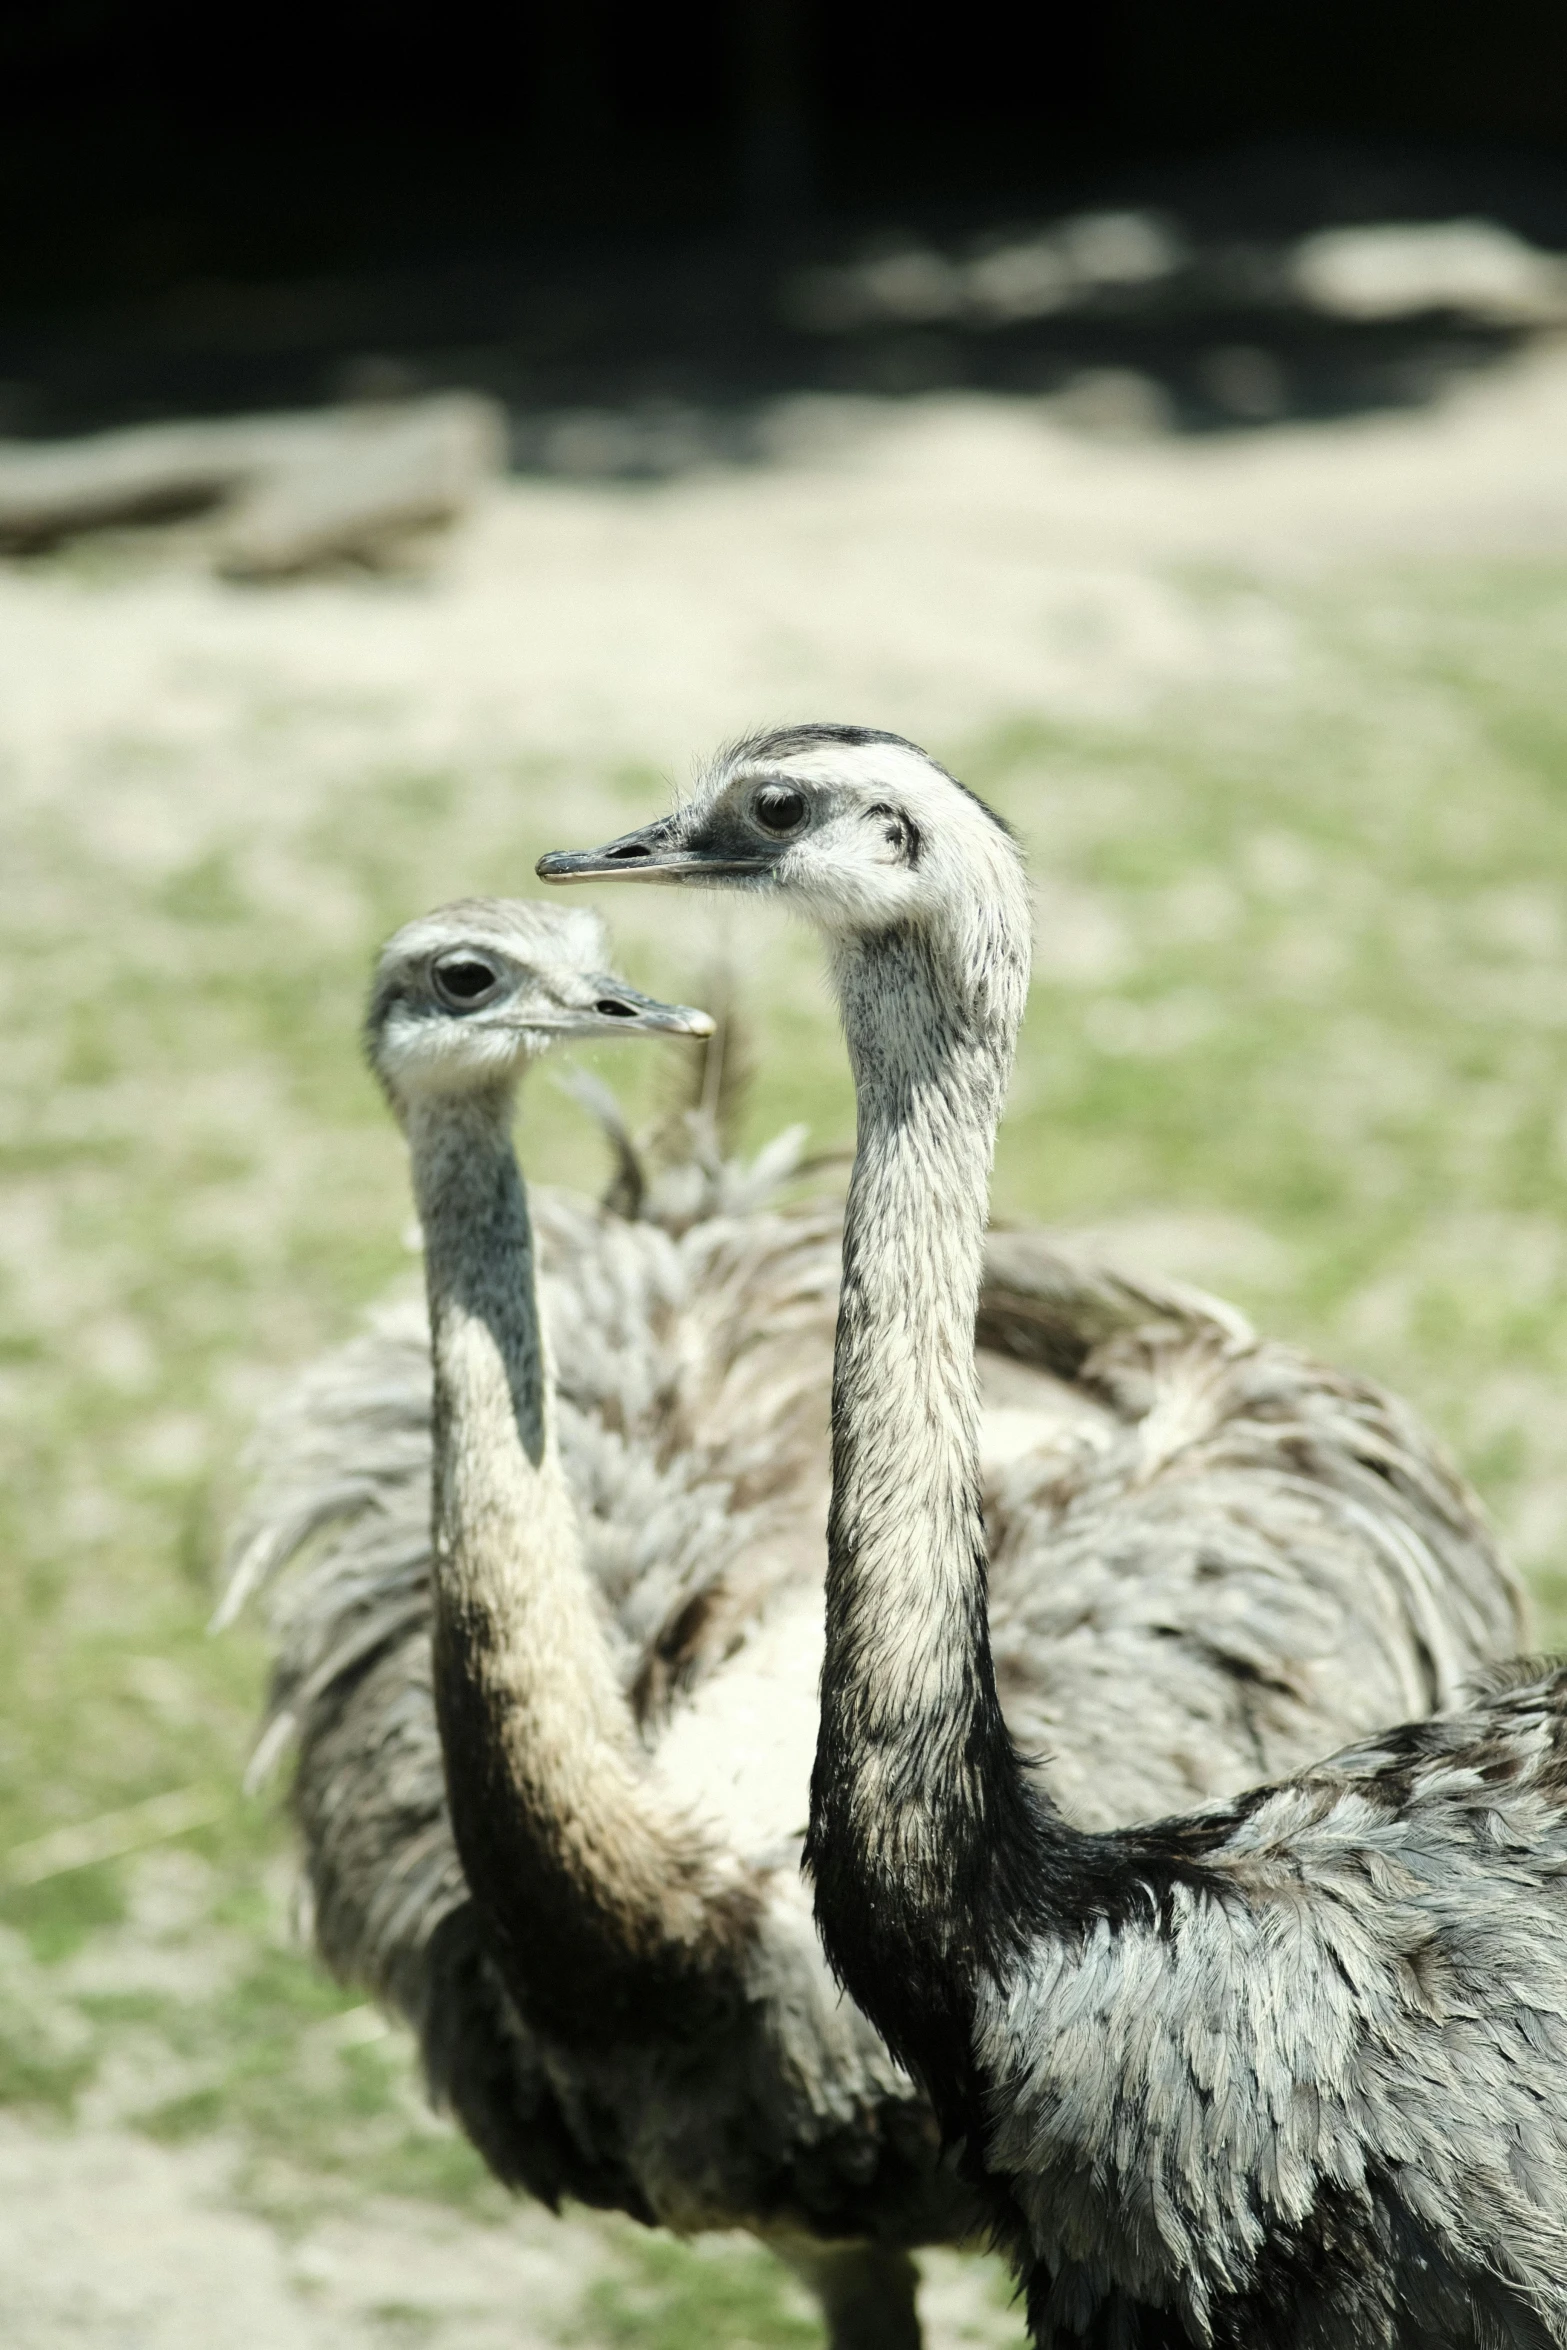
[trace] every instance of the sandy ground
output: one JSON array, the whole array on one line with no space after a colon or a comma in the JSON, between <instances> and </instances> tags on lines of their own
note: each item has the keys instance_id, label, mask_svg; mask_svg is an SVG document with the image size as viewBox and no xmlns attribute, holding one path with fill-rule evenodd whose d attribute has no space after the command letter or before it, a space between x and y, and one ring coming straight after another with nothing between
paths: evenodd
<instances>
[{"instance_id":1,"label":"sandy ground","mask_svg":"<svg viewBox=\"0 0 1567 2350\"><path fill-rule=\"evenodd\" d=\"M0 2335L9 2350L382 2350L410 2341L444 2350L552 2350L563 2339L592 2346L579 2309L584 2280L603 2274L606 2257L602 2233L587 2225L521 2208L506 2228L476 2228L430 2207L386 2198L290 2238L232 2204L229 2151L219 2144L173 2152L126 2133L82 2131L52 2137L0 2120ZM1009 2350L1020 2339L1013 2319L975 2289L970 2264L937 2253L925 2256L922 2306L931 2350Z\"/></svg>"},{"instance_id":2,"label":"sandy ground","mask_svg":"<svg viewBox=\"0 0 1567 2350\"><path fill-rule=\"evenodd\" d=\"M9 2122L0 2126L0 2337L17 2350L61 2350L78 2344L104 2350L273 2350L366 2350L385 2337L385 2314L392 2305L425 2312L433 2338L532 2350L547 2339L538 2326L570 2313L584 2248L568 2225L522 2217L514 2231L471 2230L408 2207L377 2210L286 2244L267 2224L232 2207L223 2148L170 2152L126 2133L88 2130L50 2137Z\"/></svg>"},{"instance_id":3,"label":"sandy ground","mask_svg":"<svg viewBox=\"0 0 1567 2350\"><path fill-rule=\"evenodd\" d=\"M1223 564L1265 576L1395 556L1538 553L1567 545L1567 347L1544 346L1420 413L1235 437L1111 446L1076 438L1025 404L947 397L896 408L846 400L793 403L776 418L777 465L645 488L519 483L498 496L421 586L335 583L248 594L205 579L170 535L166 563L115 584L111 556L42 578L0 573L0 745L10 790L48 795L77 774L81 747L119 736L198 754L225 750L271 695L315 696L327 740L313 771L331 787L331 734L392 722L408 756L588 752L685 768L695 753L757 720L870 711L917 738L968 734L1020 712L1115 710L1171 684L1267 665L1281 654L1262 612L1209 614L1180 587L1183 570ZM135 794L129 820L142 856L185 854L203 808L177 802L160 828ZM246 780L218 760L203 772L203 807Z\"/></svg>"},{"instance_id":4,"label":"sandy ground","mask_svg":"<svg viewBox=\"0 0 1567 2350\"><path fill-rule=\"evenodd\" d=\"M1567 550L1567 347L1543 347L1424 413L1225 439L1109 446L1073 438L1026 405L949 398L892 410L863 403L800 403L777 416L773 466L645 488L511 485L414 581L337 581L257 594L212 582L191 535L102 545L38 570L0 570L0 785L13 812L64 810L134 872L183 870L205 845L244 837L264 891L269 854L294 915L308 886L286 849L375 744L411 762L614 761L686 772L693 754L756 722L792 716L868 717L919 737L960 738L1024 712L1101 713L1143 707L1174 683L1267 675L1292 653L1267 597L1205 599L1191 584L1216 567L1263 579L1421 555L1525 556ZM584 2225L521 2212L508 2230L386 2200L291 2231L238 2202L223 2141L170 2150L108 2119L64 2133L11 2118L0 2124L0 2341L23 2350L380 2350L399 2341L517 2350L560 2338L604 2241ZM930 2296L933 2343L1018 2339L959 2264L936 2262ZM9 1235L19 1280L39 1261L25 1227ZM589 794L578 809L582 838L614 811Z\"/></svg>"}]
</instances>

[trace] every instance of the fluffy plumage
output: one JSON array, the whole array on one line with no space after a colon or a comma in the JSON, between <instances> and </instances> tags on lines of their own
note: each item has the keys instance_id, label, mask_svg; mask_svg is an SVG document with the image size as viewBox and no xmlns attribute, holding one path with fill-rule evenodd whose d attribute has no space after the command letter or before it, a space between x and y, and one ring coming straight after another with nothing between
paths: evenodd
<instances>
[{"instance_id":1,"label":"fluffy plumage","mask_svg":"<svg viewBox=\"0 0 1567 2350\"><path fill-rule=\"evenodd\" d=\"M1039 2342L1183 2340L1228 2345L1513 2345L1567 2342L1567 1671L1525 1662L1462 1711L1384 1733L1283 1784L1119 1841L1091 1855L1126 1906L1086 1899L1072 1931L1044 1917L1001 1978L977 1983L973 2055L993 2119L983 2154L993 2182L1009 2190L1029 2260L1031 2322Z\"/></svg>"},{"instance_id":2,"label":"fluffy plumage","mask_svg":"<svg viewBox=\"0 0 1567 2350\"><path fill-rule=\"evenodd\" d=\"M798 1596L819 1582L825 1480L819 1442L829 1364L831 1251L819 1222L695 1214L688 1171L660 1224L559 1205L548 1318L583 1371L580 1395L540 1394L528 1218L505 1130L521 1036L545 1033L567 988L527 988L486 909L461 908L430 943L418 927L388 951L372 1017L372 1054L409 1132L430 1253L440 1435L432 1450L430 1326L395 1311L285 1405L263 1443L262 1493L242 1529L231 1603L274 1581L281 1649L271 1745L299 1736L296 1808L309 1850L319 1946L330 1962L398 2006L419 2032L432 2081L499 2175L554 2201L564 2192L683 2228L750 2224L801 2268L843 2343L905 2345L918 2338L906 2243L966 2234L977 2220L972 2198L936 2164L936 2135L925 2103L827 1973L798 1873L820 1612ZM560 1844L512 1812L505 1766L477 1787L470 1692L507 1685L511 1727L557 1676L610 1687L616 1719L601 1742L572 1699L549 1766L600 1807L592 1882L564 1883L583 1858L568 1811ZM559 1454L587 1537L576 1649L539 1668L578 1570L545 1523ZM644 1962L613 1946L629 1878L651 1847L673 1862ZM519 1540L496 1600L533 1608L521 1650L483 1625L486 1525L513 1523ZM729 1888L724 1946L669 1975L661 1927ZM739 1204L790 1159L775 1152L770 1168L717 1170L712 1194ZM492 1868L474 1825L531 1847L539 1869ZM782 1671L802 1700L782 1722L764 1699ZM481 1014L471 1020L435 987L448 967ZM534 1495L541 1523L506 1519L519 1493ZM430 1549L432 1462L443 1549ZM514 1076L495 1077L509 1027ZM505 965L491 997L483 958Z\"/></svg>"},{"instance_id":3,"label":"fluffy plumage","mask_svg":"<svg viewBox=\"0 0 1567 2350\"><path fill-rule=\"evenodd\" d=\"M1467 1528L1461 1492L1388 1401L1221 1327L1103 1336L1080 1370L1124 1419L1110 1442L1086 1433L1063 1475L1023 1445L999 1481L989 1473L967 1331L997 1327L983 1251L988 1168L1027 978L1028 912L1015 850L980 807L911 746L857 730L803 729L725 753L684 810L606 850L544 861L552 876L636 874L773 890L819 925L832 957L860 1105L835 1359L826 1649L808 1852L825 1942L846 1984L928 2086L1022 2271L1040 2344L1279 2344L1286 2350L1469 2350L1567 2339L1567 1677L1524 1666L1464 1710L1397 1730L1236 1800L1144 1825L1108 1826L1118 1800L1203 1790L1209 1740L1242 1787L1328 1719L1311 1697L1322 1657L1377 1657L1354 1696L1452 1702L1454 1669L1516 1624L1514 1591ZM1129 1750L1153 1762L1135 1787L1094 1735L1119 1694ZM1057 1749L1042 1771L1017 1750L1023 1721ZM1060 1761L1086 1732L1094 1768L1070 1782Z\"/></svg>"},{"instance_id":4,"label":"fluffy plumage","mask_svg":"<svg viewBox=\"0 0 1567 2350\"><path fill-rule=\"evenodd\" d=\"M1304 1760L1375 1713L1451 1698L1458 1675L1511 1640L1511 1592L1464 1492L1417 1424L1391 1400L1253 1335L1241 1317L1185 1290L1137 1281L1036 1233L993 1235L980 1325L1002 1702L1069 1812L1088 1826L1130 1821ZM430 1365L425 1305L410 1296L296 1383L258 1434L249 1502L234 1534L234 1600L265 1586L278 1654L257 1771L289 1748L315 1944L334 1972L388 2002L417 2034L432 2090L501 2178L553 2204L564 2195L689 2227L760 2216L768 2229L878 2231L895 2244L961 2233L975 2218L968 2198L937 2179L924 2100L860 2031L827 2048L808 2030L776 2084L769 2132L739 2128L733 2081L584 2058L530 2031L481 1944L451 1832L430 1679ZM629 1706L751 1858L797 1862L815 1730L826 1493L825 1426L841 1242L836 1215L775 1212L764 1193L792 1162L781 1152L748 1183L731 1166L720 1199L685 1167L651 1190L640 1222L546 1191L532 1194L563 1449ZM1137 1500L1126 1543L1104 1543L1105 1513L1118 1491Z\"/></svg>"}]
</instances>

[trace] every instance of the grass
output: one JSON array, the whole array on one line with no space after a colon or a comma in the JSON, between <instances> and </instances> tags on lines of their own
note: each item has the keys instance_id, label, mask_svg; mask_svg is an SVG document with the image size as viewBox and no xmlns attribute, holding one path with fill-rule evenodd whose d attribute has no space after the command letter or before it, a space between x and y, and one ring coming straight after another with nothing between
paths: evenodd
<instances>
[{"instance_id":1,"label":"grass","mask_svg":"<svg viewBox=\"0 0 1567 2350\"><path fill-rule=\"evenodd\" d=\"M1092 1223L1232 1295L1270 1327L1397 1383L1453 1442L1531 1574L1547 1635L1567 1635L1567 1218L1567 700L1560 688L1567 568L1465 566L1382 574L1269 597L1293 655L1273 684L1197 691L1115 725L1032 722L937 748L1025 834L1039 885L1039 972L997 1176L1001 1214ZM208 801L188 754L158 737L96 744L65 801L12 800L4 818L5 1117L0 1132L0 1548L10 1637L0 1660L0 1850L188 1784L236 1790L265 1662L256 1631L208 1640L213 1568L245 1428L273 1379L329 1341L407 1264L401 1152L356 1054L366 958L392 923L457 890L523 887L539 847L613 831L658 804L655 776L493 760L476 771L399 757L395 713L260 695L232 746L244 786ZM374 2037L295 1945L275 1803L232 1794L221 1817L167 1848L69 1873L0 1899L0 2099L122 2122L172 2142L220 2131L245 2149L247 2193L283 2219L379 2188L498 2218L504 2205L466 2149L423 2113L399 2041ZM794 2344L814 2336L761 2255L711 2256L650 2238L592 2289L584 2320L597 2342ZM745 953L759 1076L747 1116L753 1141L800 1117L825 1148L851 1133L849 1084L811 949L786 931L747 923ZM704 954L656 902L605 899L635 976L700 997ZM541 1082L528 1111L529 1166L554 1180L598 1182L599 1143L574 1106ZM599 1068L646 1115L662 1081L656 1054L603 1054ZM1193 594L1258 598L1255 582L1206 578ZM330 737L330 789L294 788L295 768L322 764Z\"/></svg>"},{"instance_id":2,"label":"grass","mask_svg":"<svg viewBox=\"0 0 1567 2350\"><path fill-rule=\"evenodd\" d=\"M693 2343L710 2342L742 2350L809 2350L822 2339L820 2330L803 2292L784 2285L772 2257L757 2248L725 2242L711 2250L646 2235L624 2240L621 2262L587 2290L582 2315L583 2338L601 2350L688 2350Z\"/></svg>"}]
</instances>

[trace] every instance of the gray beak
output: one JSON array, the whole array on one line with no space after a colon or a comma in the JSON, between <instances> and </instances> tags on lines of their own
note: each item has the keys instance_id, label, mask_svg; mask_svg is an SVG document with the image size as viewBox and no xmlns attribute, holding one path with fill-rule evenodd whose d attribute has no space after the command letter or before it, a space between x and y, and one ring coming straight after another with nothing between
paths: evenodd
<instances>
[{"instance_id":1,"label":"gray beak","mask_svg":"<svg viewBox=\"0 0 1567 2350\"><path fill-rule=\"evenodd\" d=\"M600 848L574 852L550 852L541 857L535 869L540 879L558 883L622 880L672 884L687 881L714 880L765 873L769 868L766 857L732 857L715 848L691 847L680 842L668 817L623 836Z\"/></svg>"},{"instance_id":2,"label":"gray beak","mask_svg":"<svg viewBox=\"0 0 1567 2350\"><path fill-rule=\"evenodd\" d=\"M631 1033L708 1037L715 1029L713 1017L703 1010L665 1003L631 988L615 974L599 974L589 982L596 994L591 1007L591 1024L595 1031L621 1030Z\"/></svg>"}]
</instances>

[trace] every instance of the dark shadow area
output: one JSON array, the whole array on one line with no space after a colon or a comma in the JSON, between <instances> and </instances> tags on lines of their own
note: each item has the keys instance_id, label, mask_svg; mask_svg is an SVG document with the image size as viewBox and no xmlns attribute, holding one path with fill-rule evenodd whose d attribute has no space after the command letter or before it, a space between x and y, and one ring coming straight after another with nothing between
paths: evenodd
<instances>
[{"instance_id":1,"label":"dark shadow area","mask_svg":"<svg viewBox=\"0 0 1567 2350\"><path fill-rule=\"evenodd\" d=\"M902 396L962 387L1057 399L1086 429L1214 431L1417 402L1552 321L1552 297L1501 244L1412 274L1370 306L1314 293L1301 241L1337 225L1485 220L1540 255L1567 253L1567 13L1507 0L1484 19L1390 1L1272 13L1222 3L1189 13L1123 0L1099 13L1044 9L1022 27L989 0L952 22L911 22L889 6L721 0L666 16L597 1L494 19L468 6L238 5L219 21L187 0L54 0L0 18L0 433L39 438L154 417L221 414L465 386L505 401L520 467L650 477L755 453L764 411L790 394Z\"/></svg>"}]
</instances>

